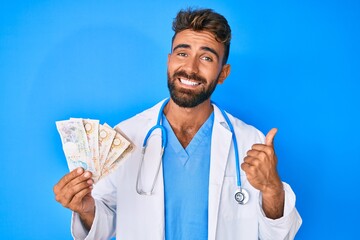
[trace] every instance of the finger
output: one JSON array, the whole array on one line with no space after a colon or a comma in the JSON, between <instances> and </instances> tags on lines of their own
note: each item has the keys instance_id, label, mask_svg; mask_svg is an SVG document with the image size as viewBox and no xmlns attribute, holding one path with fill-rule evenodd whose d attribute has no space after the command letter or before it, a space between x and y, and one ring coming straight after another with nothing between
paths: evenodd
<instances>
[{"instance_id":1,"label":"finger","mask_svg":"<svg viewBox=\"0 0 360 240\"><path fill-rule=\"evenodd\" d=\"M93 183L91 179L90 179L86 181L83 181L74 186L72 186L66 185L68 186L64 188L62 193L58 195L56 200L62 204L66 207L72 202L74 197L85 190L90 190L94 187L92 185Z\"/></svg>"},{"instance_id":2,"label":"finger","mask_svg":"<svg viewBox=\"0 0 360 240\"><path fill-rule=\"evenodd\" d=\"M254 172L256 167L251 164L247 163L248 162L243 162L241 165L241 169L245 172L248 179L253 175L253 171Z\"/></svg>"},{"instance_id":3,"label":"finger","mask_svg":"<svg viewBox=\"0 0 360 240\"><path fill-rule=\"evenodd\" d=\"M84 171L83 174L80 175L75 178L74 178L63 187L72 187L80 183L81 182L87 181L87 180L91 179L92 175L92 173L88 171Z\"/></svg>"},{"instance_id":4,"label":"finger","mask_svg":"<svg viewBox=\"0 0 360 240\"><path fill-rule=\"evenodd\" d=\"M55 193L59 190L61 189L70 182L79 176L84 172L84 169L82 168L77 168L75 169L61 178L59 182L54 186L54 191Z\"/></svg>"},{"instance_id":5,"label":"finger","mask_svg":"<svg viewBox=\"0 0 360 240\"><path fill-rule=\"evenodd\" d=\"M84 188L84 189L80 191L75 195L74 196L71 203L77 205L78 205L82 202L83 198L89 194L91 196L92 187L87 187L89 188Z\"/></svg>"},{"instance_id":6,"label":"finger","mask_svg":"<svg viewBox=\"0 0 360 240\"><path fill-rule=\"evenodd\" d=\"M253 148L247 152L247 155L252 156L259 156L257 157L263 156L264 158L264 153L269 156L273 155L274 154L274 150L273 146L269 146L262 144L255 144L251 147Z\"/></svg>"},{"instance_id":7,"label":"finger","mask_svg":"<svg viewBox=\"0 0 360 240\"><path fill-rule=\"evenodd\" d=\"M274 138L278 130L277 128L272 128L267 134L265 140L265 145L269 146L273 146L274 140Z\"/></svg>"},{"instance_id":8,"label":"finger","mask_svg":"<svg viewBox=\"0 0 360 240\"><path fill-rule=\"evenodd\" d=\"M91 178L92 174L90 173L92 172L86 171L84 173L76 178L73 179L73 180L63 187L63 188L66 192L70 192L69 191L68 189L77 191L77 188L83 184L91 185L93 184L93 180Z\"/></svg>"},{"instance_id":9,"label":"finger","mask_svg":"<svg viewBox=\"0 0 360 240\"><path fill-rule=\"evenodd\" d=\"M74 211L76 212L80 212L82 207L83 198L89 194L91 195L92 188L86 188L79 192L75 195L73 197L71 200L65 207L69 208Z\"/></svg>"},{"instance_id":10,"label":"finger","mask_svg":"<svg viewBox=\"0 0 360 240\"><path fill-rule=\"evenodd\" d=\"M62 181L60 181L59 185L55 185L54 188L55 198L56 200L64 205L64 203L67 204L72 199L73 195L77 193L79 191L84 187L89 187L87 186L93 185L93 181L91 178L92 174L88 171L86 171L82 174L74 178L69 182L68 181L66 185L61 186L61 184L67 180ZM82 171L78 171L79 174ZM72 173L68 174L71 175Z\"/></svg>"},{"instance_id":11,"label":"finger","mask_svg":"<svg viewBox=\"0 0 360 240\"><path fill-rule=\"evenodd\" d=\"M266 153L267 155L269 151L270 152L267 146L263 145L257 147L255 146L253 146L253 148L247 152L247 156L256 157L254 158L259 158L266 157Z\"/></svg>"},{"instance_id":12,"label":"finger","mask_svg":"<svg viewBox=\"0 0 360 240\"><path fill-rule=\"evenodd\" d=\"M247 156L247 157L244 158L244 163L249 164L247 165L257 167L261 164L261 160L260 162L259 158Z\"/></svg>"},{"instance_id":13,"label":"finger","mask_svg":"<svg viewBox=\"0 0 360 240\"><path fill-rule=\"evenodd\" d=\"M252 165L247 162L243 162L241 165L241 169L246 173L248 172L251 166Z\"/></svg>"},{"instance_id":14,"label":"finger","mask_svg":"<svg viewBox=\"0 0 360 240\"><path fill-rule=\"evenodd\" d=\"M251 164L254 158L255 157L247 156L245 157L243 162L249 164Z\"/></svg>"},{"instance_id":15,"label":"finger","mask_svg":"<svg viewBox=\"0 0 360 240\"><path fill-rule=\"evenodd\" d=\"M93 183L91 179L88 179L90 180L80 182L77 184L73 186L68 186L64 192L64 196L68 199L70 199L75 195L79 193L81 191L86 188L92 188Z\"/></svg>"}]
</instances>

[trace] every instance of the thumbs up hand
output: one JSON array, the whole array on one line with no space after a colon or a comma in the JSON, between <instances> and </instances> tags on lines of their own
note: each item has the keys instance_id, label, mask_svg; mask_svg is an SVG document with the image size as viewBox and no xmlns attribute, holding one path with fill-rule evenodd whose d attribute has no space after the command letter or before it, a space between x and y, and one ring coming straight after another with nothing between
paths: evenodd
<instances>
[{"instance_id":1,"label":"thumbs up hand","mask_svg":"<svg viewBox=\"0 0 360 240\"><path fill-rule=\"evenodd\" d=\"M251 149L247 152L247 156L245 157L241 167L245 171L248 180L253 187L259 190L263 193L271 192L273 189L276 190L280 188L282 189L282 184L278 175L276 167L277 165L277 159L274 148L274 138L277 132L277 128L273 128L267 133L265 140L265 144L254 144Z\"/></svg>"},{"instance_id":2,"label":"thumbs up hand","mask_svg":"<svg viewBox=\"0 0 360 240\"><path fill-rule=\"evenodd\" d=\"M246 173L249 183L255 188L261 191L262 195L264 212L269 217L274 219L281 217L283 213L284 195L283 186L277 171L277 157L274 148L274 139L277 132L277 128L273 128L267 133L265 140L265 144L254 144L250 150L248 151L243 163L241 165L242 170Z\"/></svg>"}]
</instances>

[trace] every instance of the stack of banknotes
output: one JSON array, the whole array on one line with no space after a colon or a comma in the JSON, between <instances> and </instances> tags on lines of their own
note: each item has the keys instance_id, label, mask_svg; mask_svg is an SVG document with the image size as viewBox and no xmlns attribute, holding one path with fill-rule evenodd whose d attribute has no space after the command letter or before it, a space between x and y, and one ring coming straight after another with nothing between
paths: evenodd
<instances>
[{"instance_id":1,"label":"stack of banknotes","mask_svg":"<svg viewBox=\"0 0 360 240\"><path fill-rule=\"evenodd\" d=\"M71 118L68 120L57 121L56 126L61 138L63 150L68 164L69 170L71 171L78 167L81 167L88 171L91 171L93 175L93 179L95 183L110 173L114 171L121 161L123 159L134 149L134 146L122 132L118 127L114 129L105 123L100 125L99 120L75 118Z\"/></svg>"}]
</instances>

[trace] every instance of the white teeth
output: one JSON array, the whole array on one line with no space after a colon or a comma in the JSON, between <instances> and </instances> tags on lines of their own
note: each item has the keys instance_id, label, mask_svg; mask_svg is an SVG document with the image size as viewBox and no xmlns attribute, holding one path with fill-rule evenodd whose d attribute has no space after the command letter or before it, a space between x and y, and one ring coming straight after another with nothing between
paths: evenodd
<instances>
[{"instance_id":1,"label":"white teeth","mask_svg":"<svg viewBox=\"0 0 360 240\"><path fill-rule=\"evenodd\" d=\"M195 82L185 79L180 79L180 82L186 85L193 86L199 85L200 83Z\"/></svg>"}]
</instances>

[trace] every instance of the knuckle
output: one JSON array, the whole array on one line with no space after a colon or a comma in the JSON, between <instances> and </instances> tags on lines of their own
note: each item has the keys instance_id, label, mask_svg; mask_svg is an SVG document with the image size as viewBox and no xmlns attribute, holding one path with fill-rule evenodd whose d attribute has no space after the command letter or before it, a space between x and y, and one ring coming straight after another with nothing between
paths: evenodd
<instances>
[{"instance_id":1,"label":"knuckle","mask_svg":"<svg viewBox=\"0 0 360 240\"><path fill-rule=\"evenodd\" d=\"M62 197L59 197L58 200L59 203L64 207L68 208L69 202L66 198Z\"/></svg>"},{"instance_id":2,"label":"knuckle","mask_svg":"<svg viewBox=\"0 0 360 240\"><path fill-rule=\"evenodd\" d=\"M61 202L62 206L66 208L70 208L69 204L66 202Z\"/></svg>"},{"instance_id":3,"label":"knuckle","mask_svg":"<svg viewBox=\"0 0 360 240\"><path fill-rule=\"evenodd\" d=\"M267 154L266 153L262 151L262 152L259 153L259 158L264 159L268 158L267 157Z\"/></svg>"},{"instance_id":4,"label":"knuckle","mask_svg":"<svg viewBox=\"0 0 360 240\"><path fill-rule=\"evenodd\" d=\"M59 195L55 195L55 199L57 202L61 202L61 197Z\"/></svg>"},{"instance_id":5,"label":"knuckle","mask_svg":"<svg viewBox=\"0 0 360 240\"><path fill-rule=\"evenodd\" d=\"M58 186L56 184L53 188L53 191L56 195L58 192Z\"/></svg>"},{"instance_id":6,"label":"knuckle","mask_svg":"<svg viewBox=\"0 0 360 240\"><path fill-rule=\"evenodd\" d=\"M256 158L253 162L252 160L251 168L252 166L252 169L257 169L259 167L260 163L261 162L257 159Z\"/></svg>"},{"instance_id":7,"label":"knuckle","mask_svg":"<svg viewBox=\"0 0 360 240\"><path fill-rule=\"evenodd\" d=\"M76 169L74 170L69 173L65 175L64 176L62 180L62 181L66 183L69 182L77 176L77 174Z\"/></svg>"},{"instance_id":8,"label":"knuckle","mask_svg":"<svg viewBox=\"0 0 360 240\"><path fill-rule=\"evenodd\" d=\"M80 202L81 198L79 195L80 194L77 194L73 196L72 201L73 203L77 203Z\"/></svg>"},{"instance_id":9,"label":"knuckle","mask_svg":"<svg viewBox=\"0 0 360 240\"><path fill-rule=\"evenodd\" d=\"M63 177L63 179L66 183L67 182L71 181L73 173L71 172L67 174Z\"/></svg>"},{"instance_id":10,"label":"knuckle","mask_svg":"<svg viewBox=\"0 0 360 240\"><path fill-rule=\"evenodd\" d=\"M255 165L249 165L248 168L249 172L253 173L256 172L256 168L257 169Z\"/></svg>"},{"instance_id":11,"label":"knuckle","mask_svg":"<svg viewBox=\"0 0 360 240\"><path fill-rule=\"evenodd\" d=\"M271 147L267 147L265 150L268 155L274 155L274 151L275 152L273 148Z\"/></svg>"},{"instance_id":12,"label":"knuckle","mask_svg":"<svg viewBox=\"0 0 360 240\"><path fill-rule=\"evenodd\" d=\"M72 191L68 191L68 192L64 194L64 199L67 199L68 200L73 198L73 194Z\"/></svg>"}]
</instances>

